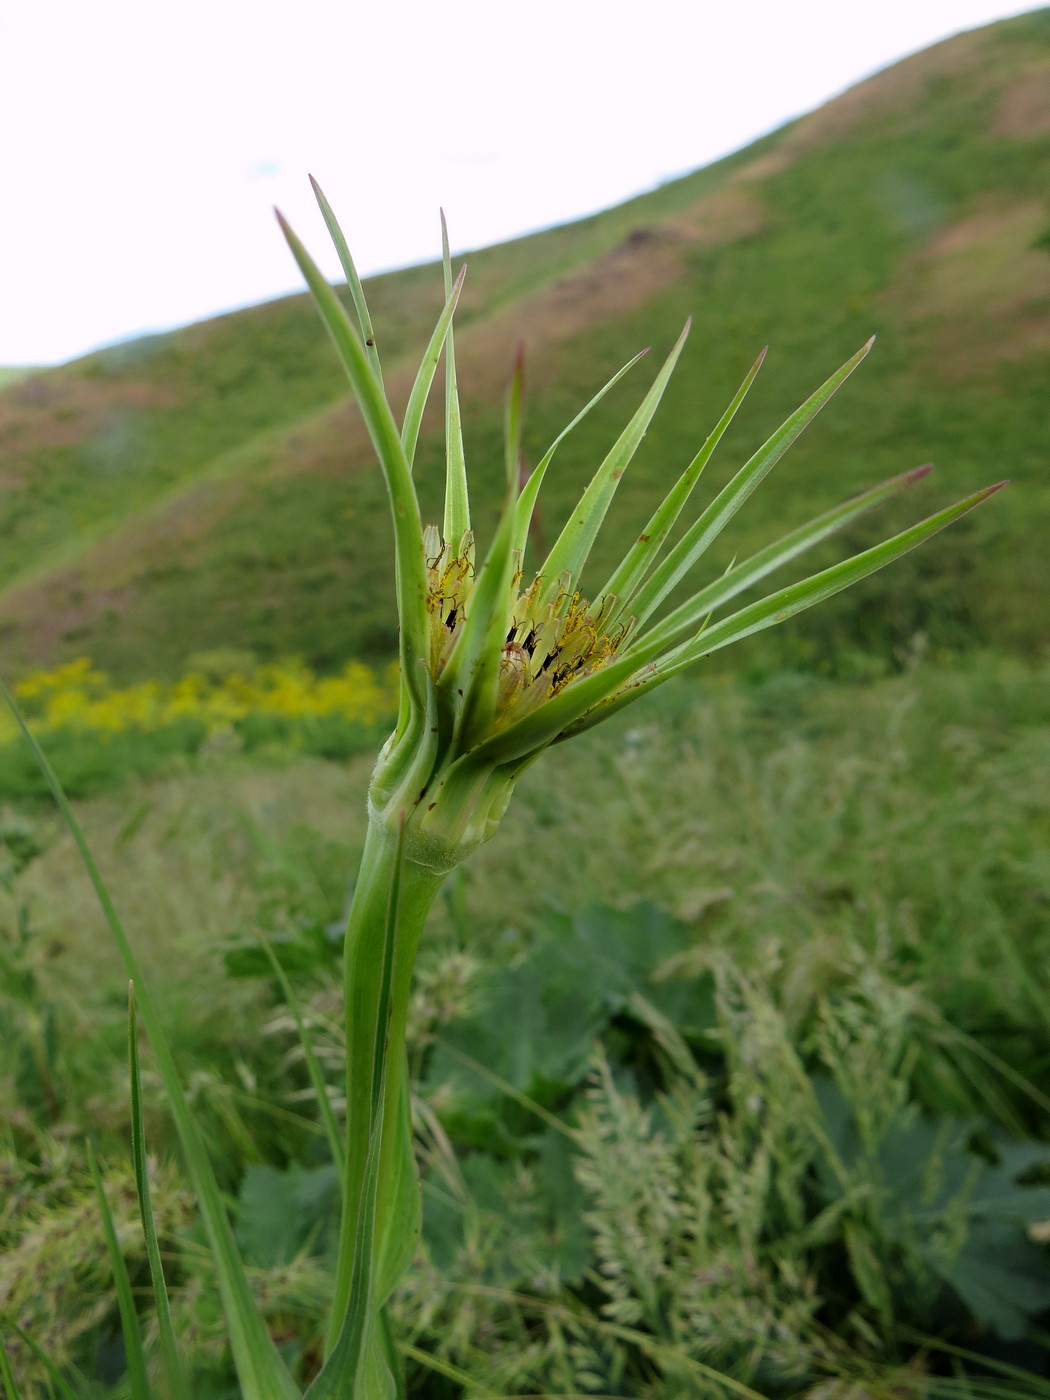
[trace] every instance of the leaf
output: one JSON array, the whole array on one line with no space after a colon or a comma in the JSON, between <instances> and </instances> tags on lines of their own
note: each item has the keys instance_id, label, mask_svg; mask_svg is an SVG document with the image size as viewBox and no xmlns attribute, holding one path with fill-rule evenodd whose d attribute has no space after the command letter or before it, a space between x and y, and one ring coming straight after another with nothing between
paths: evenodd
<instances>
[{"instance_id":1,"label":"leaf","mask_svg":"<svg viewBox=\"0 0 1050 1400\"><path fill-rule=\"evenodd\" d=\"M1006 1339L1017 1339L1027 1335L1030 1319L1050 1307L1050 1271L1046 1249L1028 1240L1019 1228L993 1220L976 1220L971 1223L967 1238L948 1274L949 1281L977 1319Z\"/></svg>"},{"instance_id":2,"label":"leaf","mask_svg":"<svg viewBox=\"0 0 1050 1400\"><path fill-rule=\"evenodd\" d=\"M88 1167L99 1205L107 1251L109 1255L117 1296L127 1369L133 1400L152 1400L138 1319L126 1264L119 1244L112 1214L92 1148L89 1141L86 1145Z\"/></svg>"},{"instance_id":3,"label":"leaf","mask_svg":"<svg viewBox=\"0 0 1050 1400\"><path fill-rule=\"evenodd\" d=\"M21 1400L10 1364L6 1347L0 1338L0 1377L3 1381L5 1400Z\"/></svg>"},{"instance_id":4,"label":"leaf","mask_svg":"<svg viewBox=\"0 0 1050 1400\"><path fill-rule=\"evenodd\" d=\"M446 430L446 485L443 538L453 548L458 548L458 543L470 528L469 498L462 433L461 413L457 382L453 331L450 324L445 340ZM442 257L446 298L451 297L453 284L446 219L441 211Z\"/></svg>"},{"instance_id":5,"label":"leaf","mask_svg":"<svg viewBox=\"0 0 1050 1400\"><path fill-rule=\"evenodd\" d=\"M635 454L656 411L688 335L691 323L687 321L686 325L640 406L596 472L539 571L548 581L542 602L556 602L561 589L560 578L566 572L570 573L574 588L623 474Z\"/></svg>"},{"instance_id":6,"label":"leaf","mask_svg":"<svg viewBox=\"0 0 1050 1400\"><path fill-rule=\"evenodd\" d=\"M536 502L546 471L557 449L565 439L610 390L648 351L643 349L630 360L611 378L558 435L540 460L522 489L516 507L516 516L513 549L524 552Z\"/></svg>"},{"instance_id":7,"label":"leaf","mask_svg":"<svg viewBox=\"0 0 1050 1400\"><path fill-rule=\"evenodd\" d=\"M767 353L766 346L752 366L730 404L712 432L630 549L625 558L601 590L599 596L614 595L622 601L608 621L613 626L620 616L631 611L630 600L656 558L664 542L686 503L719 442L730 425L760 369Z\"/></svg>"},{"instance_id":8,"label":"leaf","mask_svg":"<svg viewBox=\"0 0 1050 1400\"><path fill-rule=\"evenodd\" d=\"M986 488L872 548L738 611L720 623L702 629L698 634L657 659L660 643L647 635L627 651L619 661L565 691L543 709L552 711L559 701L563 702L559 737L564 739L594 726L654 686L665 682L705 657L752 634L778 624L828 598L896 559L974 508L1007 484L1005 481ZM602 677L618 680L633 663L633 669L622 690L600 694ZM593 708L586 710L571 703L574 691L581 699L597 692ZM509 746L515 727L511 726L498 740ZM573 707L580 713L569 718ZM520 722L523 732L529 720Z\"/></svg>"},{"instance_id":9,"label":"leaf","mask_svg":"<svg viewBox=\"0 0 1050 1400\"><path fill-rule=\"evenodd\" d=\"M151 1278L161 1352L170 1396L177 1400L190 1400L189 1388L174 1329L153 1211L146 1152L135 1012L134 987L132 982L129 986L128 1015L129 1066L131 1098L132 1146L138 1202Z\"/></svg>"},{"instance_id":10,"label":"leaf","mask_svg":"<svg viewBox=\"0 0 1050 1400\"><path fill-rule=\"evenodd\" d=\"M83 1394L79 1395L69 1384L58 1369L34 1339L14 1321L10 1321L9 1325L46 1371L51 1385L61 1400L83 1400ZM0 1353L5 1349L0 1345Z\"/></svg>"},{"instance_id":11,"label":"leaf","mask_svg":"<svg viewBox=\"0 0 1050 1400\"><path fill-rule=\"evenodd\" d=\"M426 706L417 660L428 655L427 584L419 508L405 450L381 385L372 368L359 337L334 292L296 235L278 211L277 218L287 242L302 272L349 379L382 468L390 500L395 536L395 571L398 613L401 631L402 672L405 683L411 687L419 710Z\"/></svg>"},{"instance_id":12,"label":"leaf","mask_svg":"<svg viewBox=\"0 0 1050 1400\"><path fill-rule=\"evenodd\" d=\"M328 230L340 260L357 314L361 338L364 343L368 358L378 382L382 386L382 376L375 334L362 285L341 228L319 184L311 174L310 182Z\"/></svg>"},{"instance_id":13,"label":"leaf","mask_svg":"<svg viewBox=\"0 0 1050 1400\"><path fill-rule=\"evenodd\" d=\"M686 644L672 666L666 668L666 674L674 674L698 659L756 632L780 623L839 592L898 558L979 505L1008 483L1001 482L984 489L945 509L886 541L743 609L721 623L700 633L694 641Z\"/></svg>"},{"instance_id":14,"label":"leaf","mask_svg":"<svg viewBox=\"0 0 1050 1400\"><path fill-rule=\"evenodd\" d=\"M399 919L404 849L404 825L402 821L396 853L391 865L391 879L383 934L382 961L369 1089L370 1113L368 1148L356 1214L349 1292L342 1317L332 1317L335 1340L318 1375L308 1389L303 1400L341 1400L356 1393L371 1400L395 1400L397 1385L385 1362L375 1285L377 1224L376 1217L390 1042L391 996Z\"/></svg>"},{"instance_id":15,"label":"leaf","mask_svg":"<svg viewBox=\"0 0 1050 1400\"><path fill-rule=\"evenodd\" d=\"M85 867L129 977L136 985L138 1006L168 1098L168 1102L202 1214L229 1329L231 1349L245 1400L300 1400L298 1392L256 1308L233 1237L223 1201L196 1119L187 1101L164 1029L139 969L137 959L77 819L43 751L26 725L6 685L0 680L0 690L43 773Z\"/></svg>"},{"instance_id":16,"label":"leaf","mask_svg":"<svg viewBox=\"0 0 1050 1400\"><path fill-rule=\"evenodd\" d=\"M689 928L655 906L644 902L624 911L596 904L574 916L553 913L525 963L490 971L477 1014L446 1027L430 1060L426 1082L429 1092L441 1085L441 1119L457 1138L503 1153L585 1079L595 1039L606 1032L614 1018L626 1013L639 1020L635 998L637 990L669 1020L681 1015L685 1032L700 1035L716 1023L710 980L652 981L652 973L661 964L692 946Z\"/></svg>"},{"instance_id":17,"label":"leaf","mask_svg":"<svg viewBox=\"0 0 1050 1400\"><path fill-rule=\"evenodd\" d=\"M336 1173L337 1183L342 1183L344 1172L344 1158L341 1134L335 1117L324 1076L314 1051L312 1040L299 1001L289 980L268 939L260 932L259 937L288 1007L295 1021L300 1043Z\"/></svg>"},{"instance_id":18,"label":"leaf","mask_svg":"<svg viewBox=\"0 0 1050 1400\"><path fill-rule=\"evenodd\" d=\"M765 477L867 354L873 343L873 337L794 412L737 473L674 547L645 583L639 587L627 605L640 626L664 600L680 580L712 543Z\"/></svg>"},{"instance_id":19,"label":"leaf","mask_svg":"<svg viewBox=\"0 0 1050 1400\"><path fill-rule=\"evenodd\" d=\"M314 1253L324 1252L328 1235L337 1231L340 1180L333 1165L309 1168L294 1165L281 1169L265 1165L250 1166L245 1172L238 1194L236 1235L246 1260L254 1266L269 1269L286 1265L307 1249Z\"/></svg>"},{"instance_id":20,"label":"leaf","mask_svg":"<svg viewBox=\"0 0 1050 1400\"><path fill-rule=\"evenodd\" d=\"M423 414L441 354L451 327L453 317L462 289L466 274L465 265L461 270L447 298L445 305L423 357L410 394L401 433L405 452L410 468L413 462Z\"/></svg>"},{"instance_id":21,"label":"leaf","mask_svg":"<svg viewBox=\"0 0 1050 1400\"><path fill-rule=\"evenodd\" d=\"M647 648L673 645L685 632L692 632L706 618L726 602L843 528L865 512L927 475L931 468L923 466L897 476L853 498L802 526L738 564L669 614L646 633L643 640Z\"/></svg>"}]
</instances>

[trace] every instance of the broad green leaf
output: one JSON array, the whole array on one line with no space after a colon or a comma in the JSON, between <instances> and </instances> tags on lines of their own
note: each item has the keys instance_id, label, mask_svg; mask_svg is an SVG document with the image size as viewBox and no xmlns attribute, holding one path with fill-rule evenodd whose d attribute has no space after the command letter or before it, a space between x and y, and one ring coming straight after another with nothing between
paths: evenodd
<instances>
[{"instance_id":1,"label":"broad green leaf","mask_svg":"<svg viewBox=\"0 0 1050 1400\"><path fill-rule=\"evenodd\" d=\"M524 552L536 502L546 471L559 445L625 374L647 354L649 350L642 350L624 365L585 406L558 435L530 475L522 490L517 502L514 536L512 548Z\"/></svg>"},{"instance_id":2,"label":"broad green leaf","mask_svg":"<svg viewBox=\"0 0 1050 1400\"><path fill-rule=\"evenodd\" d=\"M703 470L725 432L729 427L760 369L768 350L765 346L749 371L729 406L703 445L632 546L624 559L596 597L614 595L622 601L609 619L609 625L614 625L619 617L630 610L629 601L654 562L668 535L689 498Z\"/></svg>"},{"instance_id":3,"label":"broad green leaf","mask_svg":"<svg viewBox=\"0 0 1050 1400\"><path fill-rule=\"evenodd\" d=\"M462 433L461 413L456 370L453 329L450 324L445 341L446 432L446 486L443 528L445 541L455 548L462 537L470 528L469 496ZM442 255L446 299L451 296L453 286L450 251L445 216L441 211Z\"/></svg>"},{"instance_id":4,"label":"broad green leaf","mask_svg":"<svg viewBox=\"0 0 1050 1400\"><path fill-rule=\"evenodd\" d=\"M175 1334L153 1210L146 1150L135 1011L134 982L129 984L128 1016L129 1069L131 1100L132 1148L138 1202L151 1278L161 1352L170 1396L174 1400L190 1400L190 1393Z\"/></svg>"},{"instance_id":5,"label":"broad green leaf","mask_svg":"<svg viewBox=\"0 0 1050 1400\"><path fill-rule=\"evenodd\" d=\"M466 265L461 270L447 298L444 308L429 342L415 379L406 410L401 435L406 457L411 468L413 462L423 414L442 351L462 289L466 274Z\"/></svg>"},{"instance_id":6,"label":"broad green leaf","mask_svg":"<svg viewBox=\"0 0 1050 1400\"><path fill-rule=\"evenodd\" d=\"M276 215L285 237L311 291L320 314L347 373L382 467L391 503L395 537L395 572L398 613L400 621L403 676L421 710L425 703L417 660L427 655L426 569L422 549L422 528L418 504L405 451L388 402L366 356L362 344L337 296L279 210Z\"/></svg>"},{"instance_id":7,"label":"broad green leaf","mask_svg":"<svg viewBox=\"0 0 1050 1400\"><path fill-rule=\"evenodd\" d=\"M139 1009L168 1098L168 1102L197 1197L211 1252L230 1336L230 1344L244 1400L299 1400L299 1394L256 1308L230 1226L225 1207L196 1119L186 1098L161 1019L139 969L137 959L74 812L45 754L25 723L6 685L0 680L0 690L33 753L78 850L130 979L136 984Z\"/></svg>"},{"instance_id":8,"label":"broad green leaf","mask_svg":"<svg viewBox=\"0 0 1050 1400\"><path fill-rule=\"evenodd\" d=\"M862 514L927 475L931 467L924 466L897 476L855 497L790 533L733 567L655 625L640 639L645 648L646 659L655 654L652 649L668 647L680 641L684 634L693 632L713 611L766 576L846 526Z\"/></svg>"},{"instance_id":9,"label":"broad green leaf","mask_svg":"<svg viewBox=\"0 0 1050 1400\"><path fill-rule=\"evenodd\" d=\"M624 471L632 459L657 409L690 330L691 322L687 321L686 325L645 398L590 482L539 572L549 581L542 602L549 604L556 601L561 590L560 579L563 573L569 573L575 586Z\"/></svg>"},{"instance_id":10,"label":"broad green leaf","mask_svg":"<svg viewBox=\"0 0 1050 1400\"><path fill-rule=\"evenodd\" d=\"M623 610L636 618L637 625L641 626L720 533L768 473L867 354L874 341L874 336L814 393L757 451L718 495L631 598L623 600Z\"/></svg>"},{"instance_id":11,"label":"broad green leaf","mask_svg":"<svg viewBox=\"0 0 1050 1400\"><path fill-rule=\"evenodd\" d=\"M99 1204L105 1241L113 1274L120 1316L126 1363L133 1400L152 1400L138 1319L126 1264L121 1251L112 1214L92 1147L89 1140L86 1144L88 1167Z\"/></svg>"},{"instance_id":12,"label":"broad green leaf","mask_svg":"<svg viewBox=\"0 0 1050 1400\"><path fill-rule=\"evenodd\" d=\"M311 174L310 181L317 201L340 260L357 315L361 339L364 344L367 356L379 385L383 384L379 355L374 331L363 288L344 236L332 209L319 184Z\"/></svg>"}]
</instances>

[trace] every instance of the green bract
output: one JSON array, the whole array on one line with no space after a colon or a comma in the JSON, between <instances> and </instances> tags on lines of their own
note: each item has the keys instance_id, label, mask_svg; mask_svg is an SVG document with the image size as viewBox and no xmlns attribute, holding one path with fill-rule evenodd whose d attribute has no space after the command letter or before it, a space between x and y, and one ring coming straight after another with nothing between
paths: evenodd
<instances>
[{"instance_id":1,"label":"green bract","mask_svg":"<svg viewBox=\"0 0 1050 1400\"><path fill-rule=\"evenodd\" d=\"M397 727L381 756L370 793L375 816L392 830L404 818L406 859L447 871L494 831L516 778L545 748L591 726L709 653L796 614L888 563L983 501L998 485L981 491L877 546L734 612L726 612L731 599L925 473L921 467L875 487L731 568L657 621L654 615L777 461L869 351L870 340L783 424L692 523L672 548L666 542L704 467L759 371L763 351L712 433L641 531L620 565L606 582L594 587L583 576L592 546L619 483L654 415L689 331L688 323L636 412L599 467L552 549L532 575L523 573L527 535L544 475L563 438L636 361L625 366L559 435L520 490L519 459L522 407L522 357L513 372L506 408L507 499L487 554L477 553L470 520L451 323L465 274L452 281L447 237L443 238L446 304L419 370L403 424L399 429L384 392L375 335L357 275L329 205L316 191L352 288L356 326L285 220L281 225L346 368L385 474L393 514L402 675L401 711ZM443 525L423 525L411 474L422 411L442 349L445 353L447 472Z\"/></svg>"}]
</instances>

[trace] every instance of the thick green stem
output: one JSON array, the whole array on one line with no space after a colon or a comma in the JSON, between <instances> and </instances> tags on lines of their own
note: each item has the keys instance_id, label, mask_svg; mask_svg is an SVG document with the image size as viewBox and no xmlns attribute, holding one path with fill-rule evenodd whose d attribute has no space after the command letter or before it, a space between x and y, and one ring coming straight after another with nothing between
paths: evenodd
<instances>
[{"instance_id":1,"label":"thick green stem","mask_svg":"<svg viewBox=\"0 0 1050 1400\"><path fill-rule=\"evenodd\" d=\"M404 856L398 892L396 937L388 1023L382 1025L381 1008L384 939L399 852L398 835L374 814L370 823L348 920L344 958L347 1108L343 1215L328 1346L335 1344L350 1297L356 1235L372 1119L373 1079L376 1041L386 1041L386 1068L382 1142L372 1250L375 1269L377 1306L385 1301L412 1253L419 1226L418 1192L412 1158L408 1107L405 1032L413 966L424 922L445 875Z\"/></svg>"}]
</instances>

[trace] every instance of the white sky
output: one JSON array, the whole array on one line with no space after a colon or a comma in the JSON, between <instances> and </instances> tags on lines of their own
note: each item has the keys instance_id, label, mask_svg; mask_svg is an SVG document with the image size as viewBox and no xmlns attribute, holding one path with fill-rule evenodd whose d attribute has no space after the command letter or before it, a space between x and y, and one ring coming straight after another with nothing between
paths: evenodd
<instances>
[{"instance_id":1,"label":"white sky","mask_svg":"<svg viewBox=\"0 0 1050 1400\"><path fill-rule=\"evenodd\" d=\"M427 260L438 251L437 208L447 210L454 247L476 247L595 211L713 160L833 96L864 75L947 35L1038 6L982 0L509 0L284 0L5 0L0 18L0 365L57 363L117 338L185 323L302 286L269 210L277 202L318 255L327 245L305 176L317 174L340 217L362 272Z\"/></svg>"}]
</instances>

